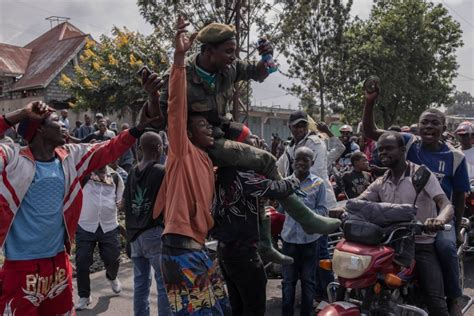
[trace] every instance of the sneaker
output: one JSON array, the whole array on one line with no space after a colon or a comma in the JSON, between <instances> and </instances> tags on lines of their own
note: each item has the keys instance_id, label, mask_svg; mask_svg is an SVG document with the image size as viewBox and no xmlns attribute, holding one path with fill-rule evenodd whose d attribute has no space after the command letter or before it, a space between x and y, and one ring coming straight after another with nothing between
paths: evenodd
<instances>
[{"instance_id":1,"label":"sneaker","mask_svg":"<svg viewBox=\"0 0 474 316\"><path fill-rule=\"evenodd\" d=\"M109 280L109 281L111 285L111 289L112 287L113 292L117 294L121 292L121 283L119 279L117 278L113 280Z\"/></svg>"},{"instance_id":2,"label":"sneaker","mask_svg":"<svg viewBox=\"0 0 474 316\"><path fill-rule=\"evenodd\" d=\"M90 296L88 297L80 297L78 302L75 305L75 310L79 310L78 311L86 309L88 305L90 305L92 301L91 297Z\"/></svg>"}]
</instances>

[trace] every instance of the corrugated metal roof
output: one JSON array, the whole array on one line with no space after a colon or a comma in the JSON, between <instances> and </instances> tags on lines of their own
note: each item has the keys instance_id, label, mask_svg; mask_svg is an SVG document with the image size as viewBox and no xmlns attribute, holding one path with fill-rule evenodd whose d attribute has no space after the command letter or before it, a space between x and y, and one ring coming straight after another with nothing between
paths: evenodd
<instances>
[{"instance_id":1,"label":"corrugated metal roof","mask_svg":"<svg viewBox=\"0 0 474 316\"><path fill-rule=\"evenodd\" d=\"M15 83L12 89L13 91L22 89L46 87L65 66L80 50L84 46L85 40L89 36L67 22L58 25L34 40L23 48L31 51L27 66L23 76L19 81Z\"/></svg>"},{"instance_id":2,"label":"corrugated metal roof","mask_svg":"<svg viewBox=\"0 0 474 316\"><path fill-rule=\"evenodd\" d=\"M0 43L0 74L10 76L17 76L25 73L31 53L31 49Z\"/></svg>"}]
</instances>

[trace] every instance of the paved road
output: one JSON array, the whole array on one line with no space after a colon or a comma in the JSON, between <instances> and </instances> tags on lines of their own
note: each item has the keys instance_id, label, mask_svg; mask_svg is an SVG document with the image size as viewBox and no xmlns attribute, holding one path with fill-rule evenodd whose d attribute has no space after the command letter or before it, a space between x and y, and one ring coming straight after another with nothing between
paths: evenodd
<instances>
[{"instance_id":1,"label":"paved road","mask_svg":"<svg viewBox=\"0 0 474 316\"><path fill-rule=\"evenodd\" d=\"M122 264L120 268L119 277L122 283L122 292L118 295L114 294L110 287L110 283L106 280L104 271L98 272L91 275L91 288L93 301L87 310L79 311L77 316L88 316L99 315L104 316L133 315L133 270L131 262ZM281 290L281 280L277 279L272 279L268 281L267 290L267 311L266 315L273 316L280 316ZM153 279L151 293L151 315L157 315L156 285ZM76 300L78 299L75 287ZM299 297L299 290L297 294Z\"/></svg>"},{"instance_id":2,"label":"paved road","mask_svg":"<svg viewBox=\"0 0 474 316\"><path fill-rule=\"evenodd\" d=\"M91 275L91 283L92 295L94 300L89 309L77 313L80 316L86 316L99 315L106 316L133 315L133 275L132 264L129 262L122 265L120 269L119 275L122 282L122 291L119 295L115 295L112 291L109 283L105 277L105 272L98 272ZM274 279L268 281L267 290L267 310L266 315L271 316L280 316L281 292L281 280ZM474 297L474 256L466 259L466 283L465 294L470 295ZM156 286L154 281L152 285L151 306L151 315L157 315ZM474 307L465 315L474 316ZM298 291L297 296L300 296ZM297 311L296 315L300 314Z\"/></svg>"}]
</instances>

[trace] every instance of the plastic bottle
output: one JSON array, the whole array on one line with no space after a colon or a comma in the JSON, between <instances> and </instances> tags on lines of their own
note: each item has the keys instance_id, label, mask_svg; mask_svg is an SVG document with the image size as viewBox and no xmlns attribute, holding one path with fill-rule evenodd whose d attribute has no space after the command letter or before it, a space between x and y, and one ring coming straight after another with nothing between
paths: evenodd
<instances>
[{"instance_id":1,"label":"plastic bottle","mask_svg":"<svg viewBox=\"0 0 474 316\"><path fill-rule=\"evenodd\" d=\"M261 57L261 59L264 63L268 74L275 72L278 70L278 65L274 62L272 54L263 54ZM257 44L258 47L262 46L266 41L267 40L263 38L259 38L261 39L258 39Z\"/></svg>"}]
</instances>

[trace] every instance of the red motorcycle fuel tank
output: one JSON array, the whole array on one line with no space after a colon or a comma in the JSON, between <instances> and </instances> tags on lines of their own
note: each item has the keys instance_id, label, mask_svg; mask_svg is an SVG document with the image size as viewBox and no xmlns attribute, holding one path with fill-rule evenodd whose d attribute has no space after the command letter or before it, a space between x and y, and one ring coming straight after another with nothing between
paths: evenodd
<instances>
[{"instance_id":1,"label":"red motorcycle fuel tank","mask_svg":"<svg viewBox=\"0 0 474 316\"><path fill-rule=\"evenodd\" d=\"M347 241L343 239L336 246L333 257L332 263L334 272L337 274L339 282L344 288L365 288L375 284L377 273L383 273L394 272L396 268L393 263L394 252L392 248L382 245L373 246Z\"/></svg>"},{"instance_id":2,"label":"red motorcycle fuel tank","mask_svg":"<svg viewBox=\"0 0 474 316\"><path fill-rule=\"evenodd\" d=\"M360 316L360 312L358 307L354 304L347 302L335 302L329 305L328 305L320 311L317 315L320 316Z\"/></svg>"}]
</instances>

